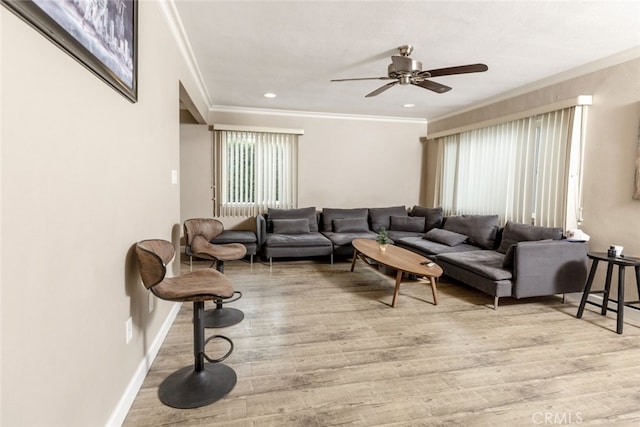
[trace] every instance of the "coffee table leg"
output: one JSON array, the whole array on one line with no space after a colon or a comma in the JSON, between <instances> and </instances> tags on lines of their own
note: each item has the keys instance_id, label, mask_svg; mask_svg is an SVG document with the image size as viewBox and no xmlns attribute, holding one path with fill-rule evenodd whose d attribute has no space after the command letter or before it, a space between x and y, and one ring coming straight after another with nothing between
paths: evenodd
<instances>
[{"instance_id":1,"label":"coffee table leg","mask_svg":"<svg viewBox=\"0 0 640 427\"><path fill-rule=\"evenodd\" d=\"M430 282L432 290L434 305L438 305L437 291L435 278L433 277L429 277Z\"/></svg>"},{"instance_id":2,"label":"coffee table leg","mask_svg":"<svg viewBox=\"0 0 640 427\"><path fill-rule=\"evenodd\" d=\"M353 272L354 270L354 268L358 254L358 252L354 247L354 252L350 271Z\"/></svg>"},{"instance_id":3,"label":"coffee table leg","mask_svg":"<svg viewBox=\"0 0 640 427\"><path fill-rule=\"evenodd\" d=\"M403 272L402 270L398 270L397 272L394 293L391 307L395 307L396 300L399 293L400 285L402 281L403 276Z\"/></svg>"}]
</instances>

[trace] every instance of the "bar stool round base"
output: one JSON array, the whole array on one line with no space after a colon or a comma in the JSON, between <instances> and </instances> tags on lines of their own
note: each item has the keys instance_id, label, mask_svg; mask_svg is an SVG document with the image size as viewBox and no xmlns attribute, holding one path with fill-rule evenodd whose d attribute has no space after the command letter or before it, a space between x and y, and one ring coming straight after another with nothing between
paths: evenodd
<instances>
[{"instance_id":1,"label":"bar stool round base","mask_svg":"<svg viewBox=\"0 0 640 427\"><path fill-rule=\"evenodd\" d=\"M221 363L205 363L203 371L195 371L193 365L182 368L168 376L159 386L158 394L161 402L170 407L181 409L195 408L211 404L228 394L234 387L237 381L237 376L233 369Z\"/></svg>"},{"instance_id":2,"label":"bar stool round base","mask_svg":"<svg viewBox=\"0 0 640 427\"><path fill-rule=\"evenodd\" d=\"M222 328L231 326L241 322L244 318L244 313L238 309L232 308L224 307L222 308L209 309L204 311L204 319L203 323L205 328Z\"/></svg>"}]
</instances>

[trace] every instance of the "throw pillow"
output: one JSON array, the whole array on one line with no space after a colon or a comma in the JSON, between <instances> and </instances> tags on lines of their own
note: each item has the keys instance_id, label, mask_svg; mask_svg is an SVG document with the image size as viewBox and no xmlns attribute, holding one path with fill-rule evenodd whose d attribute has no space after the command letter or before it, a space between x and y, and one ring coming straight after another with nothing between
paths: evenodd
<instances>
[{"instance_id":1,"label":"throw pillow","mask_svg":"<svg viewBox=\"0 0 640 427\"><path fill-rule=\"evenodd\" d=\"M322 211L322 231L331 232L333 228L333 219L354 218L361 218L367 221L368 212L368 208L355 208L351 209L337 208L324 208Z\"/></svg>"},{"instance_id":2,"label":"throw pillow","mask_svg":"<svg viewBox=\"0 0 640 427\"><path fill-rule=\"evenodd\" d=\"M425 217L395 216L390 216L390 230L399 231L415 232L420 233L424 231L425 225Z\"/></svg>"},{"instance_id":3,"label":"throw pillow","mask_svg":"<svg viewBox=\"0 0 640 427\"><path fill-rule=\"evenodd\" d=\"M468 237L465 235L443 229L435 228L425 234L423 237L425 239L444 244L452 247L461 244L466 241Z\"/></svg>"},{"instance_id":4,"label":"throw pillow","mask_svg":"<svg viewBox=\"0 0 640 427\"><path fill-rule=\"evenodd\" d=\"M493 249L494 247L496 234L498 229L498 215L463 215L459 216L453 216L447 217L442 228L451 231L468 236L468 243L478 246L485 249Z\"/></svg>"},{"instance_id":5,"label":"throw pillow","mask_svg":"<svg viewBox=\"0 0 640 427\"><path fill-rule=\"evenodd\" d=\"M368 224L366 219L360 218L343 218L339 219L333 219L333 231L338 233L359 232L364 232L369 231Z\"/></svg>"},{"instance_id":6,"label":"throw pillow","mask_svg":"<svg viewBox=\"0 0 640 427\"><path fill-rule=\"evenodd\" d=\"M273 234L305 234L310 233L310 229L308 219L304 218L298 219L273 219Z\"/></svg>"},{"instance_id":7,"label":"throw pillow","mask_svg":"<svg viewBox=\"0 0 640 427\"><path fill-rule=\"evenodd\" d=\"M390 216L408 216L408 214L405 206L393 206L395 207L375 208L369 208L369 216L371 223L371 229L377 233L381 228L390 229Z\"/></svg>"},{"instance_id":8,"label":"throw pillow","mask_svg":"<svg viewBox=\"0 0 640 427\"><path fill-rule=\"evenodd\" d=\"M434 228L441 228L443 221L443 211L442 207L430 208L418 206L414 206L411 212L411 216L416 217L425 217L425 227L424 231L427 232Z\"/></svg>"},{"instance_id":9,"label":"throw pillow","mask_svg":"<svg viewBox=\"0 0 640 427\"><path fill-rule=\"evenodd\" d=\"M516 245L512 243L506 251L504 256L502 266L503 264L503 268L510 269L512 269L514 260L514 254Z\"/></svg>"},{"instance_id":10,"label":"throw pillow","mask_svg":"<svg viewBox=\"0 0 640 427\"><path fill-rule=\"evenodd\" d=\"M273 230L273 225L272 220L279 219L295 219L308 218L309 230L312 232L318 232L318 227L316 209L315 207L305 207L307 208L284 209L269 208L267 212L267 231L270 232Z\"/></svg>"},{"instance_id":11,"label":"throw pillow","mask_svg":"<svg viewBox=\"0 0 640 427\"><path fill-rule=\"evenodd\" d=\"M497 250L502 253L506 253L511 245L524 241L536 241L549 239L552 240L560 240L562 237L562 228L546 227L512 222L508 221L503 230L501 244Z\"/></svg>"}]
</instances>

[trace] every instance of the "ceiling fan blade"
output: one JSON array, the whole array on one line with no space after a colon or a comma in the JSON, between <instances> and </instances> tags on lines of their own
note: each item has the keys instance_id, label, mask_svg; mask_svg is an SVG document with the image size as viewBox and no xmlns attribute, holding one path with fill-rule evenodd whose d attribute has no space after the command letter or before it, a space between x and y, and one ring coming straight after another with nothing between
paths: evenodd
<instances>
[{"instance_id":1,"label":"ceiling fan blade","mask_svg":"<svg viewBox=\"0 0 640 427\"><path fill-rule=\"evenodd\" d=\"M389 83L373 91L365 96L366 97L371 97L376 96L390 88L395 85L398 84L398 81L394 81L394 82Z\"/></svg>"},{"instance_id":2,"label":"ceiling fan blade","mask_svg":"<svg viewBox=\"0 0 640 427\"><path fill-rule=\"evenodd\" d=\"M452 88L448 86L432 81L428 80L424 80L420 82L414 82L411 84L433 91L437 93L444 93L450 91Z\"/></svg>"},{"instance_id":3,"label":"ceiling fan blade","mask_svg":"<svg viewBox=\"0 0 640 427\"><path fill-rule=\"evenodd\" d=\"M363 80L391 80L391 78L387 77L367 77L365 78L357 78L337 79L333 79L329 81L331 82L352 81Z\"/></svg>"},{"instance_id":4,"label":"ceiling fan blade","mask_svg":"<svg viewBox=\"0 0 640 427\"><path fill-rule=\"evenodd\" d=\"M423 71L418 75L425 77L434 77L450 75L470 73L483 72L488 70L488 66L484 64L473 64L460 66L450 67Z\"/></svg>"}]
</instances>

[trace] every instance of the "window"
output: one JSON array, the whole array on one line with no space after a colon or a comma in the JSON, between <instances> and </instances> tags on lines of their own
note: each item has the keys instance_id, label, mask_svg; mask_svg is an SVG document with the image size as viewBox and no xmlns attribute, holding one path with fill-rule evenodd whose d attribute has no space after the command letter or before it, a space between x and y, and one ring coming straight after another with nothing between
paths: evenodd
<instances>
[{"instance_id":1,"label":"window","mask_svg":"<svg viewBox=\"0 0 640 427\"><path fill-rule=\"evenodd\" d=\"M267 208L297 208L297 155L298 133L273 132L268 129L252 130L219 129L217 124L214 128L214 216L251 216L266 212Z\"/></svg>"},{"instance_id":2,"label":"window","mask_svg":"<svg viewBox=\"0 0 640 427\"><path fill-rule=\"evenodd\" d=\"M580 189L583 106L577 106L449 135L438 139L439 173L437 200L446 214L498 214L502 223L508 220L539 225L576 228L580 220Z\"/></svg>"}]
</instances>

